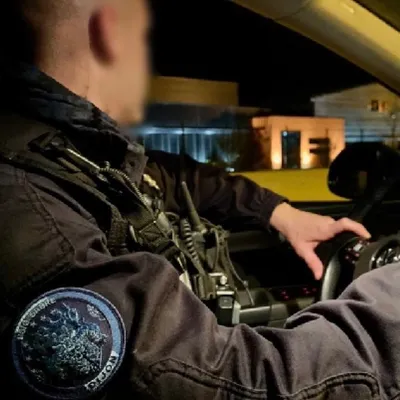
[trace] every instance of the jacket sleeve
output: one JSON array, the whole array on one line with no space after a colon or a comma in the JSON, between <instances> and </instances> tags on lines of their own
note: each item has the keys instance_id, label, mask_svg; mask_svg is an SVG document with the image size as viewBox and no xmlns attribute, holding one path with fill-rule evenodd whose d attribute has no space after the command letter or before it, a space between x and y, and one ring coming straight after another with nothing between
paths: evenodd
<instances>
[{"instance_id":1,"label":"jacket sleeve","mask_svg":"<svg viewBox=\"0 0 400 400\"><path fill-rule=\"evenodd\" d=\"M237 222L245 223L267 227L272 213L275 207L287 199L267 189L262 188L250 180L240 175L232 175L219 168L198 162L187 156L183 160L178 156L162 152L153 151L148 153L150 174L155 172L161 182L167 197L167 203L180 207L174 203L181 197L179 187L182 180L186 181L199 214L217 224L222 224L229 228L234 227Z\"/></svg>"},{"instance_id":2,"label":"jacket sleeve","mask_svg":"<svg viewBox=\"0 0 400 400\"><path fill-rule=\"evenodd\" d=\"M9 184L7 194L3 189L0 204L2 223L0 241L2 260L1 278L3 287L16 270L25 275L30 268L47 272L42 283L37 275L24 290L24 303L59 285L82 287L106 297L118 310L127 331L125 359L114 385L111 381L107 387L111 398L188 399L282 399L293 400L316 399L345 400L352 399L397 399L400 394L399 382L400 370L400 269L398 265L388 266L363 276L351 285L339 300L317 304L290 319L287 329L252 328L242 325L230 328L219 326L211 312L181 283L175 270L163 259L147 253L137 253L114 258L109 254L104 236L87 213L65 194L41 179L20 176L18 188ZM5 300L13 306L0 317L0 324L11 315L14 322L18 320L21 304L12 304L14 298L10 296ZM13 367L3 363L4 371L0 377L0 382ZM2 389L8 388L12 379L1 382ZM13 389L23 390L20 382ZM7 343L3 333L2 344Z\"/></svg>"}]
</instances>

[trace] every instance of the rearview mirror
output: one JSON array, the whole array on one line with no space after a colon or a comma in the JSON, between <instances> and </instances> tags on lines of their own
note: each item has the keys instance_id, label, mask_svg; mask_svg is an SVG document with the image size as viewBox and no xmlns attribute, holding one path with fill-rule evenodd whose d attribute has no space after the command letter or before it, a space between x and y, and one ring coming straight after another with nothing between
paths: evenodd
<instances>
[{"instance_id":1,"label":"rearview mirror","mask_svg":"<svg viewBox=\"0 0 400 400\"><path fill-rule=\"evenodd\" d=\"M380 143L356 143L345 148L332 163L329 170L328 179L328 186L331 192L338 196L348 199L355 200L377 188L383 181L391 177L395 174L400 174L400 154L395 150Z\"/></svg>"}]
</instances>

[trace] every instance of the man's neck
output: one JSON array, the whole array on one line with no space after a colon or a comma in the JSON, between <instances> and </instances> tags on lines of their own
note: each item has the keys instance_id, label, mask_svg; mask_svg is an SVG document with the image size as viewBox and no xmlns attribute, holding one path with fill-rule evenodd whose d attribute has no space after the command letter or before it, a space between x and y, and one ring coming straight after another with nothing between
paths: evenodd
<instances>
[{"instance_id":1,"label":"man's neck","mask_svg":"<svg viewBox=\"0 0 400 400\"><path fill-rule=\"evenodd\" d=\"M60 67L49 61L42 61L37 63L37 67L44 73L62 85L76 95L88 101L107 113L105 104L101 101L101 97L94 88L94 86L100 87L100 85L95 85L91 84L95 80L92 73L73 63L69 63L66 65Z\"/></svg>"}]
</instances>

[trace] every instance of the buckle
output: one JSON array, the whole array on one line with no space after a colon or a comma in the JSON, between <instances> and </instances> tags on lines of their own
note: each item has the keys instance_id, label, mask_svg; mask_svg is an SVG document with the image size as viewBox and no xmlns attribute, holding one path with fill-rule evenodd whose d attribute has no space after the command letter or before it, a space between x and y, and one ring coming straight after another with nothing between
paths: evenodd
<instances>
[{"instance_id":1,"label":"buckle","mask_svg":"<svg viewBox=\"0 0 400 400\"><path fill-rule=\"evenodd\" d=\"M193 277L193 285L195 294L211 309L216 316L219 324L227 326L237 325L240 321L240 311L241 307L236 298L236 293L229 285L227 276L221 272L217 272L204 275L197 275Z\"/></svg>"}]
</instances>

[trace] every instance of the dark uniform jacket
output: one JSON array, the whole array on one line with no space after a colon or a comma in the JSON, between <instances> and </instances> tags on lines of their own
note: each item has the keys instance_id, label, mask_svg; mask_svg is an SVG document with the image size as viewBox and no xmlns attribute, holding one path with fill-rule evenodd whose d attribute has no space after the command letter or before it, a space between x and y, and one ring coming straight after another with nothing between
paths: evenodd
<instances>
[{"instance_id":1,"label":"dark uniform jacket","mask_svg":"<svg viewBox=\"0 0 400 400\"><path fill-rule=\"evenodd\" d=\"M96 223L90 209L49 178L1 162L0 167L0 304L1 398L19 397L29 399L39 397L78 398L82 395L104 393L108 398L215 399L338 399L400 399L400 270L397 265L388 266L363 276L353 283L338 300L316 304L290 319L286 329L252 328L242 325L231 328L219 326L213 314L181 283L177 272L164 258L146 253L135 253L114 258L109 252L105 235ZM177 196L180 162L175 156L159 153L144 155L138 146L128 141L110 118L83 99L76 96L35 69L25 67L3 72L1 113L15 112L61 129L85 156L96 162L107 161L127 172L132 180L139 183L145 170L163 189L167 210L180 211ZM240 177L230 177L216 170L188 160L186 164L189 186L200 214L218 223L256 221L267 227L271 213L282 198Z\"/></svg>"}]
</instances>

